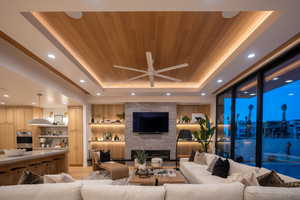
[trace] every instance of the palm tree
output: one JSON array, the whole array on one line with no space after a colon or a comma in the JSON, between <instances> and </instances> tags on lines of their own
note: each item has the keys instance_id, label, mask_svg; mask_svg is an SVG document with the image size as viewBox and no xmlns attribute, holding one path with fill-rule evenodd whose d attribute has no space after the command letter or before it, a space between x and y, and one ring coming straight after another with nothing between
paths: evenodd
<instances>
[{"instance_id":1,"label":"palm tree","mask_svg":"<svg viewBox=\"0 0 300 200\"><path fill-rule=\"evenodd\" d=\"M286 115L287 105L286 104L282 104L281 108L282 112L282 121L286 121Z\"/></svg>"}]
</instances>

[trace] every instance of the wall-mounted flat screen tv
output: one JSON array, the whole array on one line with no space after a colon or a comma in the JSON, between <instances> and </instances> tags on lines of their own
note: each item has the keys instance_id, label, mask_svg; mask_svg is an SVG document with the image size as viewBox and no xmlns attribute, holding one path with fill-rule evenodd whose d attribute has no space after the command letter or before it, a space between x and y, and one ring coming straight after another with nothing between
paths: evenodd
<instances>
[{"instance_id":1,"label":"wall-mounted flat screen tv","mask_svg":"<svg viewBox=\"0 0 300 200\"><path fill-rule=\"evenodd\" d=\"M155 134L167 132L169 131L169 113L167 112L133 112L133 132Z\"/></svg>"}]
</instances>

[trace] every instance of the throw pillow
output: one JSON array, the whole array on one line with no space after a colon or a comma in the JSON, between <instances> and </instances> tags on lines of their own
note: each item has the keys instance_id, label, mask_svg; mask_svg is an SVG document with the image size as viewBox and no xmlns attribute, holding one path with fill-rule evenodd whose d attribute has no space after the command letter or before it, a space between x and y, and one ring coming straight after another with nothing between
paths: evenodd
<instances>
[{"instance_id":1,"label":"throw pillow","mask_svg":"<svg viewBox=\"0 0 300 200\"><path fill-rule=\"evenodd\" d=\"M249 172L251 173L246 174L243 176L242 177L240 181L240 182L246 186L259 186L258 179L257 181L256 174L253 172Z\"/></svg>"},{"instance_id":2,"label":"throw pillow","mask_svg":"<svg viewBox=\"0 0 300 200\"><path fill-rule=\"evenodd\" d=\"M107 162L111 160L110 157L110 151L105 151L107 152L100 150L100 162Z\"/></svg>"},{"instance_id":3,"label":"throw pillow","mask_svg":"<svg viewBox=\"0 0 300 200\"><path fill-rule=\"evenodd\" d=\"M258 177L257 178L258 182L260 186L273 187L282 187L284 184L284 182L275 171L271 171L270 173L267 173Z\"/></svg>"},{"instance_id":4,"label":"throw pillow","mask_svg":"<svg viewBox=\"0 0 300 200\"><path fill-rule=\"evenodd\" d=\"M296 187L300 187L300 181L295 181L297 182L288 182L283 184L282 187L287 187L291 188Z\"/></svg>"},{"instance_id":5,"label":"throw pillow","mask_svg":"<svg viewBox=\"0 0 300 200\"><path fill-rule=\"evenodd\" d=\"M214 168L213 169L212 175L218 176L223 178L227 178L228 177L228 173L230 168L230 165L228 159L224 160L220 158L219 158L215 164Z\"/></svg>"},{"instance_id":6,"label":"throw pillow","mask_svg":"<svg viewBox=\"0 0 300 200\"><path fill-rule=\"evenodd\" d=\"M60 173L62 174L48 175L44 175L44 183L66 183L75 182L75 178L74 180L73 177L68 174L64 173Z\"/></svg>"},{"instance_id":7,"label":"throw pillow","mask_svg":"<svg viewBox=\"0 0 300 200\"><path fill-rule=\"evenodd\" d=\"M19 179L18 184L42 184L43 182L43 177L33 173L30 171L23 171L23 172L20 178Z\"/></svg>"},{"instance_id":8,"label":"throw pillow","mask_svg":"<svg viewBox=\"0 0 300 200\"><path fill-rule=\"evenodd\" d=\"M201 165L206 165L207 164L206 161L206 157L204 152L201 153L198 151L195 153L194 162Z\"/></svg>"},{"instance_id":9,"label":"throw pillow","mask_svg":"<svg viewBox=\"0 0 300 200\"><path fill-rule=\"evenodd\" d=\"M193 149L189 158L189 160L190 162L194 161L195 155L196 153Z\"/></svg>"},{"instance_id":10,"label":"throw pillow","mask_svg":"<svg viewBox=\"0 0 300 200\"><path fill-rule=\"evenodd\" d=\"M207 171L211 172L212 173L213 172L213 168L214 168L216 161L217 163L218 157L214 157L208 166Z\"/></svg>"}]
</instances>

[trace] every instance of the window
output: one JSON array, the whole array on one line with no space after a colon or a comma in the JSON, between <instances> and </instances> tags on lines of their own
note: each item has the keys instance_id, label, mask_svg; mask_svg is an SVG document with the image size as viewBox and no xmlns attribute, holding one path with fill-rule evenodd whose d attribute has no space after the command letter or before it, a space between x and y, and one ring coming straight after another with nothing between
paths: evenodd
<instances>
[{"instance_id":1,"label":"window","mask_svg":"<svg viewBox=\"0 0 300 200\"><path fill-rule=\"evenodd\" d=\"M216 148L217 150L217 154L224 157L230 157L231 139L231 125L230 127L231 121L231 114L232 96L231 90L227 92L226 92L221 95L218 96L217 101L217 125L218 123L217 130L217 144Z\"/></svg>"},{"instance_id":2,"label":"window","mask_svg":"<svg viewBox=\"0 0 300 200\"><path fill-rule=\"evenodd\" d=\"M300 178L300 108L299 104L300 100L300 55L275 68L266 72L264 78L263 110L263 129L262 162L263 167L271 169L283 174L291 176L296 178Z\"/></svg>"},{"instance_id":3,"label":"window","mask_svg":"<svg viewBox=\"0 0 300 200\"><path fill-rule=\"evenodd\" d=\"M216 153L222 156L231 158L239 162L260 167L264 167L278 172L285 175L300 179L300 77L300 43L287 52L229 88L223 93L217 95L217 104L216 110L217 116L216 122L218 127L216 137Z\"/></svg>"},{"instance_id":4,"label":"window","mask_svg":"<svg viewBox=\"0 0 300 200\"><path fill-rule=\"evenodd\" d=\"M255 165L256 151L256 124L257 90L257 83L256 79L252 79L239 85L236 90L235 111L235 121L236 125L235 132L235 161L242 162L251 165Z\"/></svg>"}]
</instances>

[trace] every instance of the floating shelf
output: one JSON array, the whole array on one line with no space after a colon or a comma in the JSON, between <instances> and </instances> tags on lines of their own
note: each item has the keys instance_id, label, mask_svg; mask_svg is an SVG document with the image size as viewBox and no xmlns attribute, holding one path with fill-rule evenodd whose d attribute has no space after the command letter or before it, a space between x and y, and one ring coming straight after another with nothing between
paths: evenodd
<instances>
[{"instance_id":1,"label":"floating shelf","mask_svg":"<svg viewBox=\"0 0 300 200\"><path fill-rule=\"evenodd\" d=\"M38 137L43 138L67 138L70 136L66 135L56 135L58 136L52 135L41 135Z\"/></svg>"},{"instance_id":2,"label":"floating shelf","mask_svg":"<svg viewBox=\"0 0 300 200\"><path fill-rule=\"evenodd\" d=\"M113 126L125 126L125 124L123 123L89 123L89 125L94 126L104 126L102 127L108 126L106 127Z\"/></svg>"},{"instance_id":3,"label":"floating shelf","mask_svg":"<svg viewBox=\"0 0 300 200\"><path fill-rule=\"evenodd\" d=\"M38 127L48 127L55 128L53 127L62 128L66 128L69 126L65 125L41 125Z\"/></svg>"}]
</instances>

